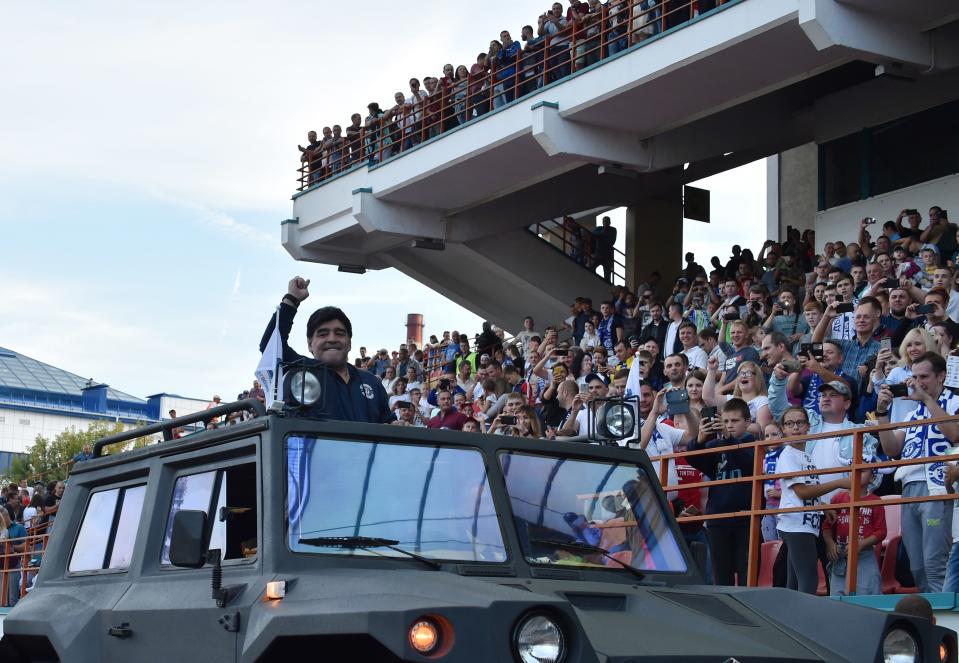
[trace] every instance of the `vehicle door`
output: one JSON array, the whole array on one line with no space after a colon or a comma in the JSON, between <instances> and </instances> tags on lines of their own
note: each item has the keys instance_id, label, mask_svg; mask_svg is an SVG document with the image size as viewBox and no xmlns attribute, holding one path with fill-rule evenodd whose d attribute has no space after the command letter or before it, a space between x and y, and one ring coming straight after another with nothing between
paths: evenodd
<instances>
[{"instance_id":1,"label":"vehicle door","mask_svg":"<svg viewBox=\"0 0 959 663\"><path fill-rule=\"evenodd\" d=\"M142 576L117 603L112 616L116 630L108 639L108 661L166 660L176 663L183 661L236 661L241 612L248 615L248 608L262 588L257 546L261 524L260 479L255 454L223 460L209 460L209 453L202 462L165 466L152 519L148 546ZM169 553L174 515L181 509L200 510L207 514L206 538L209 548L222 550L222 585L236 588L236 594L224 607L218 607L211 590L212 565L196 569L177 568L170 564Z\"/></svg>"}]
</instances>

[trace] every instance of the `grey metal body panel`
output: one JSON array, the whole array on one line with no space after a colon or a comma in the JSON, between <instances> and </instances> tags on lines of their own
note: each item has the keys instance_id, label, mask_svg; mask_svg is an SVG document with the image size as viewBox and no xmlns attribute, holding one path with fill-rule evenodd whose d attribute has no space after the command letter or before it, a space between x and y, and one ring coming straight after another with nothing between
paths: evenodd
<instances>
[{"instance_id":1,"label":"grey metal body panel","mask_svg":"<svg viewBox=\"0 0 959 663\"><path fill-rule=\"evenodd\" d=\"M415 653L406 641L409 626L422 615L441 615L454 626L455 644L442 661L513 661L512 638L518 619L532 611L547 611L565 627L570 647L566 661L725 661L880 661L881 636L894 620L911 625L931 653L945 633L925 622L782 590L704 587L674 519L668 520L690 569L685 573L648 573L644 582L622 569L544 569L529 565L522 555L496 454L508 450L637 464L656 477L644 452L613 447L374 425L270 417L76 465L71 477L34 590L5 618L4 660L47 660L23 655L29 636L45 636L61 660L76 663L108 661L264 661L278 638L368 634L398 660L433 661ZM390 441L476 449L484 454L492 494L510 558L503 564L444 563L438 572L412 559L292 553L287 546L285 436L296 433L331 439ZM217 608L210 595L210 569L179 569L161 565L159 556L176 476L256 460L258 549L256 558L224 563L224 584L241 588L226 608ZM147 486L141 525L128 570L70 575L66 570L91 490L146 481ZM288 580L288 596L277 602L263 598L267 581ZM109 637L107 628L128 624L129 637ZM227 630L221 621L238 614L238 630ZM653 480L660 506L668 512L665 496Z\"/></svg>"}]
</instances>

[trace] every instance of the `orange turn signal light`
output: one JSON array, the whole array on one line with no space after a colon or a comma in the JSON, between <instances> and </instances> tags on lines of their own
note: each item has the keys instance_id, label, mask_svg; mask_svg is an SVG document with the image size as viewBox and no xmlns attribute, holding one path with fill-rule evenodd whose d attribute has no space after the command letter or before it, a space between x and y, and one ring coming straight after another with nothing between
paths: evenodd
<instances>
[{"instance_id":1,"label":"orange turn signal light","mask_svg":"<svg viewBox=\"0 0 959 663\"><path fill-rule=\"evenodd\" d=\"M939 645L939 653L940 661L944 663L948 660L949 650L946 644L944 642Z\"/></svg>"},{"instance_id":2,"label":"orange turn signal light","mask_svg":"<svg viewBox=\"0 0 959 663\"><path fill-rule=\"evenodd\" d=\"M267 599L276 600L284 598L286 593L287 585L286 581L269 581L266 586L266 590L265 594Z\"/></svg>"},{"instance_id":3,"label":"orange turn signal light","mask_svg":"<svg viewBox=\"0 0 959 663\"><path fill-rule=\"evenodd\" d=\"M440 630L438 625L430 619L421 619L413 624L410 628L409 633L409 640L412 647L418 652L422 654L428 654L436 650L440 642Z\"/></svg>"}]
</instances>

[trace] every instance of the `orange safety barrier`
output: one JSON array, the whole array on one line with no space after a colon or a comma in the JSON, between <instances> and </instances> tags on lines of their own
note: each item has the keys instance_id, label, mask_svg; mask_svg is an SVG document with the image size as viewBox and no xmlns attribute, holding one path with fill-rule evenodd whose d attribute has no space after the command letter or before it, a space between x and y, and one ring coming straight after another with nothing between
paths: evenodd
<instances>
[{"instance_id":1,"label":"orange safety barrier","mask_svg":"<svg viewBox=\"0 0 959 663\"><path fill-rule=\"evenodd\" d=\"M652 7L644 7L642 0L612 0L597 13L586 14L554 33L542 35L542 39L502 61L494 54L492 65L472 73L454 70L452 76L447 72L432 91L427 91L425 81L414 99L381 111L381 115L367 117L367 122L356 129L346 128L346 135L331 136L312 149L304 149L297 177L298 191L304 191L330 178L364 164L375 165L530 94L535 91L651 38L683 25L697 16L735 0L661 0Z\"/></svg>"},{"instance_id":2,"label":"orange safety barrier","mask_svg":"<svg viewBox=\"0 0 959 663\"><path fill-rule=\"evenodd\" d=\"M11 582L18 582L18 598L24 597L33 577L39 571L39 565L49 537L49 528L54 523L50 522L28 528L28 536L3 541L0 554L2 561L0 569L0 607L10 607ZM16 551L22 545L22 551Z\"/></svg>"},{"instance_id":3,"label":"orange safety barrier","mask_svg":"<svg viewBox=\"0 0 959 663\"><path fill-rule=\"evenodd\" d=\"M749 517L749 531L748 586L758 586L760 568L761 520L763 516L796 512L849 510L849 532L857 532L859 527L859 507L875 507L877 502L862 500L861 487L862 471L870 472L883 468L927 464L949 460L942 456L866 463L862 461L863 435L924 425L959 422L959 416L932 417L918 422L902 422L867 426L841 431L853 437L853 458L857 461L848 466L770 474L763 474L766 447L837 437L836 431L777 439L772 441L762 440L719 447L651 456L651 461L660 461L660 480L666 492L738 483L750 483L752 487L751 507L748 511L679 517L678 522L718 520L739 517ZM799 507L762 509L763 482L769 480L846 472L851 476L850 501L839 505L825 504ZM754 454L752 476L668 486L667 475L669 459L681 459L696 455L712 455L720 452L753 448ZM859 546L858 537L850 535L847 547L846 593L852 595L856 593ZM956 500L959 494L949 494L914 497L883 499L882 506L935 501ZM887 580L883 575L884 587Z\"/></svg>"}]
</instances>

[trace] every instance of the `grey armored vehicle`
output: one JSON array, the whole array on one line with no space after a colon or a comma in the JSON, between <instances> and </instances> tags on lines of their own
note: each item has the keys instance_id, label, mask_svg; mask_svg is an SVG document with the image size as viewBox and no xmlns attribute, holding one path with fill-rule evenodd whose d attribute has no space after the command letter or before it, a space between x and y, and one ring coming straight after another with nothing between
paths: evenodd
<instances>
[{"instance_id":1,"label":"grey armored vehicle","mask_svg":"<svg viewBox=\"0 0 959 663\"><path fill-rule=\"evenodd\" d=\"M705 587L645 453L612 446L390 426L317 421L294 411L264 413L258 403L246 401L151 427L156 433L244 408L258 412L254 419L124 453L101 455L101 451L145 433L143 429L98 442L94 459L75 466L34 588L4 620L0 661L81 663L163 661L169 663L245 661L615 663L650 661L746 662L773 661L957 661L954 634L923 619L877 611L779 589Z\"/></svg>"}]
</instances>

